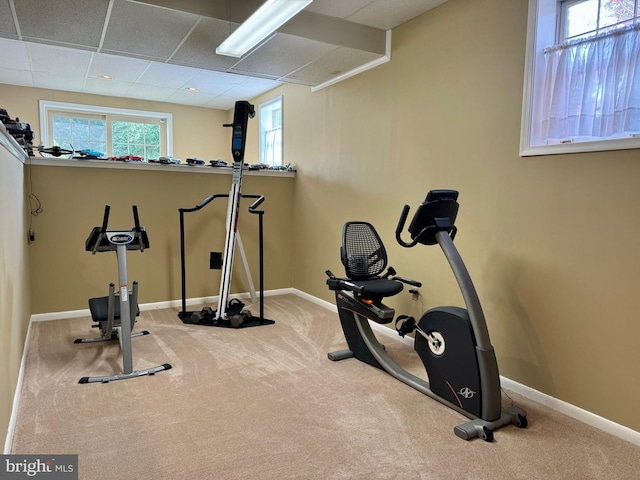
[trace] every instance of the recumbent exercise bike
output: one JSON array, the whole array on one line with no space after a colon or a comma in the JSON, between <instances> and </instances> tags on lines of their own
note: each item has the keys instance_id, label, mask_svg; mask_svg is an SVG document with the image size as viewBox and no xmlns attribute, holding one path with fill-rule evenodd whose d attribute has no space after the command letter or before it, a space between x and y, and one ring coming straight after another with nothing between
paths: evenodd
<instances>
[{"instance_id":1,"label":"recumbent exercise bike","mask_svg":"<svg viewBox=\"0 0 640 480\"><path fill-rule=\"evenodd\" d=\"M138 293L138 282L134 282L130 291L128 285L126 256L128 250L138 250L142 252L150 247L148 236L144 227L140 226L137 205L132 205L135 227L131 230L124 230L111 231L107 230L110 206L106 204L102 226L94 227L85 243L85 250L93 253L115 251L118 263L119 290L116 294L114 283L109 284L109 296L89 299L89 305L92 318L100 332L102 336L96 338L76 339L74 343L92 343L118 340L122 351L123 371L117 374L103 376L83 377L78 382L82 384L99 382L104 384L114 380L134 378L146 375L153 375L158 372L171 369L171 365L167 363L146 369L134 371L131 338L137 336L149 335L148 331L132 333L136 318L139 314L139 309L137 301Z\"/></svg>"},{"instance_id":2,"label":"recumbent exercise bike","mask_svg":"<svg viewBox=\"0 0 640 480\"><path fill-rule=\"evenodd\" d=\"M410 208L405 204L396 231L396 239L403 247L412 247L418 244L440 246L452 269L463 296L467 309L451 306L436 307L425 312L417 324L413 316L398 316L395 328L402 337L415 331L414 347L427 370L428 382L406 371L391 359L375 336L368 320L383 324L392 323L396 311L383 304L382 299L401 293L404 284L422 286L418 282L395 276L395 270L391 267L383 274L387 264L387 254L381 239L373 226L365 222L349 222L344 225L341 251L341 259L348 278L337 278L327 270L329 289L335 291L339 317L349 349L329 353L329 359L335 361L352 357L385 371L397 379L471 419L453 430L458 437L467 440L477 437L489 442L493 441L493 430L511 423L523 429L528 423L525 411L514 405L502 410L500 381L495 353L491 344L485 318L474 286L467 270L453 242L457 230L454 224L459 206L457 202L458 192L453 190L432 190L417 210L409 227L412 242L403 241L401 236Z\"/></svg>"}]
</instances>

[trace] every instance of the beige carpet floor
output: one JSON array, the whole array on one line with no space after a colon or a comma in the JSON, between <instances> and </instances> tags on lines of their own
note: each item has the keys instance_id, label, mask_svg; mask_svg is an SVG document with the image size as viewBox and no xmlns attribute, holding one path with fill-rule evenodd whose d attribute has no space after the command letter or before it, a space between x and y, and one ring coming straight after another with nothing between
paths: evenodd
<instances>
[{"instance_id":1,"label":"beige carpet floor","mask_svg":"<svg viewBox=\"0 0 640 480\"><path fill-rule=\"evenodd\" d=\"M73 339L97 334L88 318L33 322L11 453L30 454L79 454L79 479L457 479L640 479L640 448L514 394L509 395L528 412L529 428L524 430L509 426L496 431L494 442L464 441L453 435L453 427L467 420L381 371L352 359L335 363L327 360L327 352L346 347L337 314L292 294L265 298L265 315L277 324L238 330L182 325L175 309L143 311L136 329L148 329L152 335L133 339L135 369L171 363L173 369L150 376L102 384L77 384L80 376L118 373L121 368L118 344L73 344ZM393 339L384 339L389 354L407 369L424 377L421 361L409 346Z\"/></svg>"}]
</instances>

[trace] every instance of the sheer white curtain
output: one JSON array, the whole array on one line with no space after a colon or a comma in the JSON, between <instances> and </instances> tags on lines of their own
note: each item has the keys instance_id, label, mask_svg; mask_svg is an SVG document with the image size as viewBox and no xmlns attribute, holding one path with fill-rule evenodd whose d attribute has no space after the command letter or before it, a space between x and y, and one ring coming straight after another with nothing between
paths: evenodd
<instances>
[{"instance_id":1,"label":"sheer white curtain","mask_svg":"<svg viewBox=\"0 0 640 480\"><path fill-rule=\"evenodd\" d=\"M545 50L546 69L541 109L542 117L542 136L550 143L566 140L584 140L625 136L634 133L640 133L640 25L634 25L616 31L551 47Z\"/></svg>"}]
</instances>

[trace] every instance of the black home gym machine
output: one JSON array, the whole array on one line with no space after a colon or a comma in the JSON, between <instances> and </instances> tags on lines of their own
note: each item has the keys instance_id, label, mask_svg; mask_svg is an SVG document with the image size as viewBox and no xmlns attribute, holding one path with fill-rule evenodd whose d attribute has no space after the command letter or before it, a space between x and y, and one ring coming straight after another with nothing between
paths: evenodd
<instances>
[{"instance_id":1,"label":"black home gym machine","mask_svg":"<svg viewBox=\"0 0 640 480\"><path fill-rule=\"evenodd\" d=\"M380 275L387 264L386 250L373 226L364 222L350 222L344 225L341 252L341 258L348 278L336 278L329 270L327 284L335 293L340 320L349 349L328 354L330 359L336 361L353 357L385 371L397 379L471 419L453 430L458 437L467 440L477 437L489 442L493 440L493 430L512 423L521 428L527 427L526 411L512 405L502 410L500 382L497 363L484 316L476 291L465 265L453 242L457 230L454 224L459 206L457 202L458 192L451 190L432 190L417 210L409 227L412 242L405 242L400 238L410 207L405 205L396 230L396 238L403 247L413 247L419 243L425 245L439 245L448 261L462 293L466 308L447 306L433 308L424 313L418 324L411 316L398 316L395 328L402 337L415 331L414 347L426 369L429 382L409 373L392 360L375 337L368 320L383 324L392 323L396 311L382 303L383 298L392 296L403 290L403 283L415 284L405 279L389 276L396 274L391 267L386 275Z\"/></svg>"},{"instance_id":2,"label":"black home gym machine","mask_svg":"<svg viewBox=\"0 0 640 480\"><path fill-rule=\"evenodd\" d=\"M246 101L237 101L235 105L233 123L223 125L232 128L232 143L231 148L234 161L233 168L232 186L229 194L216 194L208 197L193 208L180 208L181 271L182 293L182 308L178 315L184 323L233 328L238 328L274 324L275 321L264 318L263 259L263 211L256 208L264 201L264 196L243 194L241 190L248 119L255 116L254 106ZM209 268L222 270L217 311L207 306L198 311L186 311L186 271L184 214L198 211L213 201L216 198L228 198L226 225L226 232L224 252L211 252ZM260 315L255 317L238 298L229 299L235 249L240 253L252 301L256 302L255 291L238 228L239 208L242 197L256 199L248 209L250 213L258 215L259 223L259 272L260 292L259 303Z\"/></svg>"},{"instance_id":3,"label":"black home gym machine","mask_svg":"<svg viewBox=\"0 0 640 480\"><path fill-rule=\"evenodd\" d=\"M149 335L148 331L132 333L136 316L140 315L137 301L138 293L138 282L134 282L129 290L127 270L127 250L138 250L142 252L150 247L146 228L140 226L137 207L133 205L134 226L132 230L107 230L110 210L110 206L106 204L102 226L94 227L85 243L85 249L93 254L100 252L116 252L118 264L118 273L119 285L117 293L113 282L109 286L109 295L105 297L93 298L88 301L93 321L97 324L93 326L100 329L101 336L96 338L76 339L74 343L92 343L118 340L122 351L123 371L113 375L89 377L82 377L78 383L107 383L113 380L129 379L146 375L153 375L158 372L173 368L168 363L142 370L133 371L132 336Z\"/></svg>"}]
</instances>

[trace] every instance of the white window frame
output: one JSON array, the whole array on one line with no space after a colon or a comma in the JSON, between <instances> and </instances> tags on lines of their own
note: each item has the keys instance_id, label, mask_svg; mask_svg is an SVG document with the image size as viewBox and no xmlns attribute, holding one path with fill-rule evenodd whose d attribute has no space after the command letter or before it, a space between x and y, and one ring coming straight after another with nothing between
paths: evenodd
<instances>
[{"instance_id":1,"label":"white window frame","mask_svg":"<svg viewBox=\"0 0 640 480\"><path fill-rule=\"evenodd\" d=\"M49 120L51 112L60 113L65 113L71 116L74 114L106 115L109 120L120 120L130 121L134 122L146 119L155 120L166 127L161 129L161 136L163 136L164 147L165 152L160 155L173 156L173 138L172 117L172 113L124 109L90 105L41 100L39 101L40 121L40 134L42 144L46 147L50 147L52 125ZM108 132L111 128L108 120L107 125ZM111 140L109 132L108 134L107 143Z\"/></svg>"},{"instance_id":2,"label":"white window frame","mask_svg":"<svg viewBox=\"0 0 640 480\"><path fill-rule=\"evenodd\" d=\"M532 145L532 139L536 137L538 125L535 121L541 93L544 64L543 49L555 44L560 12L560 2L556 0L529 0L523 96L520 145L520 156L527 156L604 151L640 148L640 136L634 136L627 138L605 139L594 141L541 145Z\"/></svg>"},{"instance_id":3,"label":"white window frame","mask_svg":"<svg viewBox=\"0 0 640 480\"><path fill-rule=\"evenodd\" d=\"M269 100L259 105L259 155L260 163L267 163L274 166L280 166L285 165L284 156L284 99L282 95L280 95ZM281 112L280 143L281 141L281 154L279 163L273 164L264 161L265 157L265 149L266 151L263 117L265 111L275 103L279 103Z\"/></svg>"}]
</instances>

